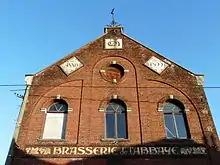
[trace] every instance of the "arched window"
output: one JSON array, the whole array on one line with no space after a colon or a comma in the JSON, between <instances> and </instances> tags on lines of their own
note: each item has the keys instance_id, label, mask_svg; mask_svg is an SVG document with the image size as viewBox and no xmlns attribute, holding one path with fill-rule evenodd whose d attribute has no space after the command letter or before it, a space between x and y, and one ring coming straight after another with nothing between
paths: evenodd
<instances>
[{"instance_id":1,"label":"arched window","mask_svg":"<svg viewBox=\"0 0 220 165\"><path fill-rule=\"evenodd\" d=\"M55 100L55 102L51 105L47 111L45 124L44 126L43 139L64 139L65 135L66 125L66 121L68 109L68 107L67 103L63 100Z\"/></svg>"},{"instance_id":2,"label":"arched window","mask_svg":"<svg viewBox=\"0 0 220 165\"><path fill-rule=\"evenodd\" d=\"M110 101L105 110L105 138L113 138L117 139L118 138L122 138L126 139L127 137L127 121L126 106L124 102L120 100L116 99L114 99Z\"/></svg>"},{"instance_id":3,"label":"arched window","mask_svg":"<svg viewBox=\"0 0 220 165\"><path fill-rule=\"evenodd\" d=\"M188 123L187 125L186 115L184 109L185 109L183 104L177 100L173 99L169 99L163 106L163 110L165 123L166 137L170 139L176 139L174 138L184 139L189 138Z\"/></svg>"}]
</instances>

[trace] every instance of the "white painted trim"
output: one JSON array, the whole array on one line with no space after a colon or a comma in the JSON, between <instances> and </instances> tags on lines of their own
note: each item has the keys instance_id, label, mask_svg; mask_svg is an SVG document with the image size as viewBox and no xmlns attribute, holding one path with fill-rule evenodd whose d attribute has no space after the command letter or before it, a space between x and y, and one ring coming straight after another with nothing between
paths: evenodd
<instances>
[{"instance_id":1,"label":"white painted trim","mask_svg":"<svg viewBox=\"0 0 220 165\"><path fill-rule=\"evenodd\" d=\"M105 110L105 109L101 107L99 108L98 109L99 112L104 112Z\"/></svg>"},{"instance_id":2,"label":"white painted trim","mask_svg":"<svg viewBox=\"0 0 220 165\"><path fill-rule=\"evenodd\" d=\"M56 97L56 99L61 99L61 95L58 94Z\"/></svg>"},{"instance_id":3,"label":"white painted trim","mask_svg":"<svg viewBox=\"0 0 220 165\"><path fill-rule=\"evenodd\" d=\"M112 61L112 64L117 64L117 62L116 61Z\"/></svg>"},{"instance_id":4,"label":"white painted trim","mask_svg":"<svg viewBox=\"0 0 220 165\"><path fill-rule=\"evenodd\" d=\"M117 99L119 97L117 95L113 94L112 97L112 99Z\"/></svg>"},{"instance_id":5,"label":"white painted trim","mask_svg":"<svg viewBox=\"0 0 220 165\"><path fill-rule=\"evenodd\" d=\"M40 111L47 113L47 108L41 108Z\"/></svg>"},{"instance_id":6,"label":"white painted trim","mask_svg":"<svg viewBox=\"0 0 220 165\"><path fill-rule=\"evenodd\" d=\"M117 83L117 80L115 79L113 79L113 83Z\"/></svg>"},{"instance_id":7,"label":"white painted trim","mask_svg":"<svg viewBox=\"0 0 220 165\"><path fill-rule=\"evenodd\" d=\"M34 75L27 75L25 78L26 85L31 85L32 84L33 76Z\"/></svg>"},{"instance_id":8,"label":"white painted trim","mask_svg":"<svg viewBox=\"0 0 220 165\"><path fill-rule=\"evenodd\" d=\"M174 95L169 95L170 100L171 99L174 99Z\"/></svg>"},{"instance_id":9,"label":"white painted trim","mask_svg":"<svg viewBox=\"0 0 220 165\"><path fill-rule=\"evenodd\" d=\"M204 85L204 75L196 75L197 85L205 86Z\"/></svg>"}]
</instances>

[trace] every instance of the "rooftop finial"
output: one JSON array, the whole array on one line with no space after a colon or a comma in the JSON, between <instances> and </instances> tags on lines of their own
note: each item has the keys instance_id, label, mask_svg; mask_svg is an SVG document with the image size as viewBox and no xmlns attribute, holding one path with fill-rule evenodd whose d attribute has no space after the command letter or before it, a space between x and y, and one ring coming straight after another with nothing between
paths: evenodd
<instances>
[{"instance_id":1,"label":"rooftop finial","mask_svg":"<svg viewBox=\"0 0 220 165\"><path fill-rule=\"evenodd\" d=\"M111 12L112 17L112 21L111 21L110 25L107 26L114 27L120 26L120 24L118 24L115 20L114 16L114 12L115 8L113 8Z\"/></svg>"}]
</instances>

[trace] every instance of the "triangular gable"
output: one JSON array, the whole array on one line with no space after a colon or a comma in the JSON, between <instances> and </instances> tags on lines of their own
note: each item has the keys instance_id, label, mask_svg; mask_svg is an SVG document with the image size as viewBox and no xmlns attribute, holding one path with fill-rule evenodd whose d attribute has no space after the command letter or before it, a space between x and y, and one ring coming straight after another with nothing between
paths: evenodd
<instances>
[{"instance_id":1,"label":"triangular gable","mask_svg":"<svg viewBox=\"0 0 220 165\"><path fill-rule=\"evenodd\" d=\"M121 38L120 37L116 39L112 38L115 36L111 36L110 32L106 30L104 34L80 48L73 52L56 62L42 70L36 73L35 75L38 75L45 71L53 66L59 66L60 68L67 76L71 74L77 70L85 65L82 60L81 62L76 56L81 52L97 41L101 39L103 39L103 43L102 48L105 50L109 49L111 50L112 49L111 45L106 45L106 42L113 42L117 41L119 43L118 47L113 47L113 49L118 50L122 49L123 51L122 43L123 43ZM169 66L174 65L184 70L192 76L197 78L198 77L203 77L203 75L199 75L195 74L192 72L170 60L153 50L139 42L129 36L121 31L120 30L120 35L137 44L149 51L153 53L150 55L147 55L150 57L142 64L144 65L155 72L159 74ZM158 62L159 61L162 65L161 67L153 68L149 63L153 61L154 62ZM73 67L71 68L65 68L65 66L69 66L68 65ZM112 27L108 27L109 30Z\"/></svg>"}]
</instances>

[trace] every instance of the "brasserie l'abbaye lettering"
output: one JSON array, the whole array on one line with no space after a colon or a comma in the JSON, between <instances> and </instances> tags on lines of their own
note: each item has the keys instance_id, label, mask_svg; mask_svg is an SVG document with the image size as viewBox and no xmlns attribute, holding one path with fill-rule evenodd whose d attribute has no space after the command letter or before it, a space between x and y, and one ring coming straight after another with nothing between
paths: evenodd
<instances>
[{"instance_id":1,"label":"brasserie l'abbaye lettering","mask_svg":"<svg viewBox=\"0 0 220 165\"><path fill-rule=\"evenodd\" d=\"M185 147L179 146L178 147L172 146L140 146L130 147L108 146L101 146L93 147L89 146L85 147L57 146L30 146L25 148L25 150L27 154L34 155L42 155L67 156L82 156L103 155L111 155L138 156L148 156L165 155L163 156L176 155L205 155L207 154L207 150L205 147L201 146L189 146Z\"/></svg>"}]
</instances>

